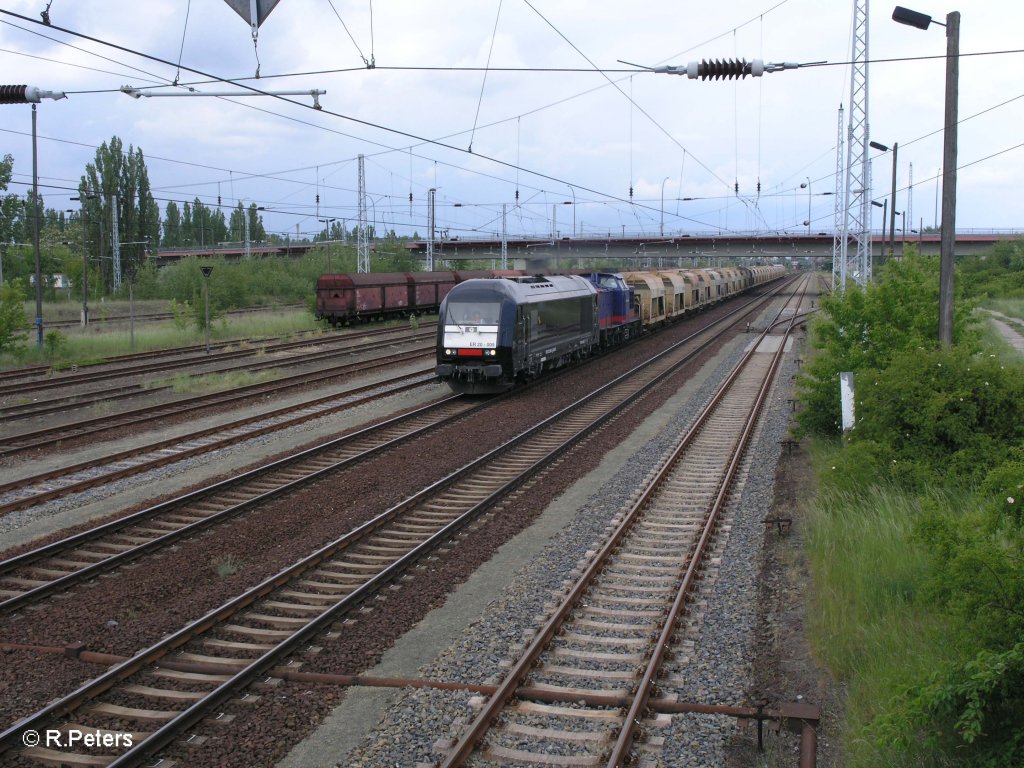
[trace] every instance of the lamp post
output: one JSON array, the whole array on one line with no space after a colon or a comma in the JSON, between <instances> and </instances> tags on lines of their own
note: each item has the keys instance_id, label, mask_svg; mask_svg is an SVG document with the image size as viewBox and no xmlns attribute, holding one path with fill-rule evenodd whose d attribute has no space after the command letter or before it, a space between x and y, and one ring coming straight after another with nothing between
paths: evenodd
<instances>
[{"instance_id":1,"label":"lamp post","mask_svg":"<svg viewBox=\"0 0 1024 768\"><path fill-rule=\"evenodd\" d=\"M939 343L946 347L952 345L956 192L958 102L959 45L960 13L954 11L947 14L945 26L940 22L934 22L946 28L947 48L946 59L942 202L942 216L940 250ZM892 19L900 23L926 30L933 19L927 15L898 6L893 11Z\"/></svg>"},{"instance_id":2,"label":"lamp post","mask_svg":"<svg viewBox=\"0 0 1024 768\"><path fill-rule=\"evenodd\" d=\"M201 270L204 277L205 291L204 290L205 313L205 344L206 354L210 353L210 336L209 305L209 280L213 270L213 266L202 266Z\"/></svg>"},{"instance_id":3,"label":"lamp post","mask_svg":"<svg viewBox=\"0 0 1024 768\"><path fill-rule=\"evenodd\" d=\"M887 218L888 202L888 198L882 203L872 200L870 205L877 207L883 207L883 217L881 253L880 255L884 257L885 243L886 238L885 233L885 223Z\"/></svg>"},{"instance_id":4,"label":"lamp post","mask_svg":"<svg viewBox=\"0 0 1024 768\"><path fill-rule=\"evenodd\" d=\"M905 234L906 230L905 211L893 211L894 214L901 217L901 257L902 259L902 254L905 249ZM893 254L892 247L893 239L891 234L890 241L890 253Z\"/></svg>"},{"instance_id":5,"label":"lamp post","mask_svg":"<svg viewBox=\"0 0 1024 768\"><path fill-rule=\"evenodd\" d=\"M38 181L37 142L37 116L36 105L44 98L56 100L67 98L63 92L45 91L33 86L21 85L0 85L0 104L32 104L32 159L33 241L34 253L36 313L35 324L37 328L37 346L41 351L43 342L42 291L41 256L39 238Z\"/></svg>"},{"instance_id":6,"label":"lamp post","mask_svg":"<svg viewBox=\"0 0 1024 768\"><path fill-rule=\"evenodd\" d=\"M664 177L661 187L660 229L660 236L664 238L664 190L665 184L670 177Z\"/></svg>"},{"instance_id":7,"label":"lamp post","mask_svg":"<svg viewBox=\"0 0 1024 768\"><path fill-rule=\"evenodd\" d=\"M892 257L894 252L894 225L896 212L895 203L897 167L898 143L894 142L892 149L892 168L891 191L890 199L891 203L890 210L889 233L889 256ZM870 141L870 146L883 152L889 151L889 147L874 141Z\"/></svg>"},{"instance_id":8,"label":"lamp post","mask_svg":"<svg viewBox=\"0 0 1024 768\"><path fill-rule=\"evenodd\" d=\"M575 240L577 227L576 224L576 201L574 189L571 185L567 185L571 193L573 198L572 202L573 208L573 237Z\"/></svg>"},{"instance_id":9,"label":"lamp post","mask_svg":"<svg viewBox=\"0 0 1024 768\"><path fill-rule=\"evenodd\" d=\"M318 219L319 222L325 224L325 243L327 251L327 272L331 273L331 256L329 240L330 238L330 225L338 219L334 217L326 218Z\"/></svg>"},{"instance_id":10,"label":"lamp post","mask_svg":"<svg viewBox=\"0 0 1024 768\"><path fill-rule=\"evenodd\" d=\"M573 206L573 236L575 236L575 208L573 205L573 201L562 201L562 205Z\"/></svg>"},{"instance_id":11,"label":"lamp post","mask_svg":"<svg viewBox=\"0 0 1024 768\"><path fill-rule=\"evenodd\" d=\"M800 184L800 188L806 188L808 191L808 212L807 219L804 223L807 227L807 234L811 235L811 199L812 191L811 182L809 177L805 177L807 182Z\"/></svg>"}]
</instances>

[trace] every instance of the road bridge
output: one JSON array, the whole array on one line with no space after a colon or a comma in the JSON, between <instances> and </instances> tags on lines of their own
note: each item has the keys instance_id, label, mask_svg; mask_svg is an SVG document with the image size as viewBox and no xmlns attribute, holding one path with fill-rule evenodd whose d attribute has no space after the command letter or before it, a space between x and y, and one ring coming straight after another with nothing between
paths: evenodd
<instances>
[{"instance_id":1,"label":"road bridge","mask_svg":"<svg viewBox=\"0 0 1024 768\"><path fill-rule=\"evenodd\" d=\"M773 233L739 234L699 233L659 237L551 238L521 238L507 241L510 267L527 268L544 266L558 260L576 260L579 266L610 260L639 267L656 266L706 266L734 260L754 264L788 260L799 262L833 258L833 235L822 233ZM434 263L447 262L454 268L469 260L500 260L501 242L493 239L447 239L434 242ZM1000 241L1024 240L1024 230L958 230L955 246L957 256L972 256L985 252ZM182 248L161 248L154 257L159 266L192 256L222 258L230 262L244 259L246 251L243 243L224 243L213 246ZM279 244L264 243L250 244L249 251L252 258L271 256L300 257L321 243L292 242ZM914 242L922 253L939 255L940 235L935 232L906 237L896 236L893 255L900 256L905 246ZM883 247L883 236L877 232L872 238L874 258L881 261L888 253L888 243ZM426 258L427 241L410 241L404 246L412 255Z\"/></svg>"}]
</instances>

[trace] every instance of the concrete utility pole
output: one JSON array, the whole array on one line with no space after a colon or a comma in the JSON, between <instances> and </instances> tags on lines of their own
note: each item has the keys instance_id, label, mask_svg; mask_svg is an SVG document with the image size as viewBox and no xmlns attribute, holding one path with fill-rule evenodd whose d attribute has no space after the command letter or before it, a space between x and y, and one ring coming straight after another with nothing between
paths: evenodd
<instances>
[{"instance_id":1,"label":"concrete utility pole","mask_svg":"<svg viewBox=\"0 0 1024 768\"><path fill-rule=\"evenodd\" d=\"M892 150L892 155L893 159L892 166L892 173L890 217L890 233L889 258L894 258L894 226L896 211L896 202L895 198L896 190L897 159L898 147L898 143L894 142Z\"/></svg>"},{"instance_id":2,"label":"concrete utility pole","mask_svg":"<svg viewBox=\"0 0 1024 768\"><path fill-rule=\"evenodd\" d=\"M947 15L946 35L947 41L944 142L943 161L944 167L942 201L942 220L940 254L940 292L939 341L944 346L952 345L953 325L954 269L957 160L959 42L960 12L952 12Z\"/></svg>"},{"instance_id":3,"label":"concrete utility pole","mask_svg":"<svg viewBox=\"0 0 1024 768\"><path fill-rule=\"evenodd\" d=\"M949 347L952 343L955 252L955 215L956 203L959 41L960 13L955 11L947 14L945 27L947 42L945 85L945 101L942 191L942 217L940 247L940 276L938 333L940 344ZM897 5L892 14L893 21L927 31L933 19L924 14Z\"/></svg>"},{"instance_id":4,"label":"concrete utility pole","mask_svg":"<svg viewBox=\"0 0 1024 768\"><path fill-rule=\"evenodd\" d=\"M119 291L122 285L121 262L121 255L119 235L119 203L118 194L113 194L112 199L111 213L112 219L112 244L113 266L113 286L115 291Z\"/></svg>"}]
</instances>

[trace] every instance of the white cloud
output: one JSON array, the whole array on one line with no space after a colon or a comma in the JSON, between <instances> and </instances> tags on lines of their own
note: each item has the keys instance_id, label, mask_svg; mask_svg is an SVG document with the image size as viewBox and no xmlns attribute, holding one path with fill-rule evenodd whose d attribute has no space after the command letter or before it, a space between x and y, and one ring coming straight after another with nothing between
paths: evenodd
<instances>
[{"instance_id":1,"label":"white cloud","mask_svg":"<svg viewBox=\"0 0 1024 768\"><path fill-rule=\"evenodd\" d=\"M115 135L146 152L153 186L178 199L214 195L219 180L222 194L306 207L306 218L314 218L316 192L342 215L355 210L356 155L368 155L367 184L375 203L398 223L424 229L426 188L438 185L440 199L473 203L457 210L460 226L484 226L519 192L533 207L517 212L517 226L544 229L552 203L576 193L576 221L612 230L648 226L659 218L664 178L666 227L799 229L808 212L803 180L813 179L812 219L831 225L834 180L837 107L849 101L849 67L831 66L776 73L739 82L703 82L670 75L608 75L637 102L636 108L598 72L490 72L480 101L483 73L388 69L392 67L483 67L488 56L498 3L468 2L427 3L405 0L374 4L372 39L368 2L334 2L356 44L321 0L282 0L259 32L260 80L245 80L261 90L326 88L323 113L265 98L246 99L243 107L212 98L132 99L115 91L120 85L203 79L175 67L180 51L183 65L228 78L251 78L257 67L249 26L223 3L193 3L182 47L186 3L158 0L140 4L110 0L52 5L52 23L167 60L168 66L7 16L0 17L0 68L7 80L69 91L69 100L39 106L40 170L46 180L77 179L96 150L64 142L97 145ZM491 59L492 67L571 68L622 68L617 59L652 65L707 58L840 63L849 59L852 4L792 0L781 5L750 0L691 7L663 0L628 6L614 0L532 2L539 14L522 2L503 2ZM871 66L871 138L900 145L900 186L914 163L914 210L931 212L935 171L941 164L942 134L921 138L942 128L944 63L936 60L878 62ZM1022 210L1010 187L1024 166L1024 148L963 170L957 225L978 228L1019 226ZM1024 91L1018 80L1022 54L961 58L960 117L980 112ZM961 53L1018 48L1024 7L1009 0L994 1L963 11ZM869 32L873 60L942 55L946 46L941 26L924 32L892 23L889 7L875 4ZM1024 98L960 126L960 161L969 163L1019 144ZM28 110L6 106L0 112L0 129L21 173L29 168ZM875 197L887 195L891 165L887 154L873 163ZM480 105L472 156L386 131L384 127L466 149ZM35 0L7 0L6 8L36 20L42 5ZM266 214L270 229L293 230L295 219ZM626 199L631 182L638 207L612 203L605 196ZM355 45L378 65L367 71ZM228 88L217 83L195 86L206 91ZM414 216L409 216L407 195L414 193ZM733 194L733 183L756 207ZM58 208L62 192L48 190ZM289 97L306 106L310 97ZM449 206L438 217L457 215Z\"/></svg>"}]
</instances>

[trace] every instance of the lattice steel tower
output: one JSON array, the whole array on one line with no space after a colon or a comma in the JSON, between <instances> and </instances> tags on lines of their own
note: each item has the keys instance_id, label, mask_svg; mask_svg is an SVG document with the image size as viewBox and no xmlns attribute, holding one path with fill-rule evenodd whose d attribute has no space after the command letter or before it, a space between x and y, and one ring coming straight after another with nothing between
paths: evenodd
<instances>
[{"instance_id":1,"label":"lattice steel tower","mask_svg":"<svg viewBox=\"0 0 1024 768\"><path fill-rule=\"evenodd\" d=\"M846 210L844 206L844 191L846 184L844 156L845 142L844 108L841 103L838 112L834 204L834 230L832 276L831 286L834 291L837 286L844 285L845 278L841 267L844 263L844 247L846 220Z\"/></svg>"},{"instance_id":2,"label":"lattice steel tower","mask_svg":"<svg viewBox=\"0 0 1024 768\"><path fill-rule=\"evenodd\" d=\"M868 10L869 0L854 0L854 19L852 39L850 109L847 148L846 181L843 196L845 214L840 246L840 286L845 289L848 280L852 277L862 287L872 278L872 247L870 225L871 169L868 157L869 137L868 110Z\"/></svg>"},{"instance_id":3,"label":"lattice steel tower","mask_svg":"<svg viewBox=\"0 0 1024 768\"><path fill-rule=\"evenodd\" d=\"M366 203L366 190L364 157L361 153L358 157L358 214L357 237L357 272L366 273L371 272L368 238L368 231L369 227Z\"/></svg>"}]
</instances>

